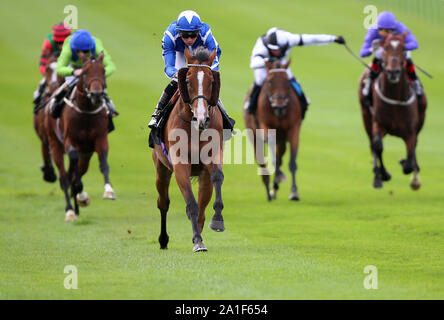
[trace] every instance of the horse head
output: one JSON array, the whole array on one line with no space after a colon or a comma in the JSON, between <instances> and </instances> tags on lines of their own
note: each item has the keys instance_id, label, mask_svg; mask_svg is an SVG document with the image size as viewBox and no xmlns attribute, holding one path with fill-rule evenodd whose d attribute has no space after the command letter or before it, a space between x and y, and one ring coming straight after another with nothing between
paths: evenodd
<instances>
[{"instance_id":1,"label":"horse head","mask_svg":"<svg viewBox=\"0 0 444 320\"><path fill-rule=\"evenodd\" d=\"M408 32L405 32L401 35L391 34L387 36L384 40L382 60L383 68L386 74L388 81L394 84L399 83L403 66L405 61L405 38Z\"/></svg>"},{"instance_id":2,"label":"horse head","mask_svg":"<svg viewBox=\"0 0 444 320\"><path fill-rule=\"evenodd\" d=\"M45 81L47 85L46 92L49 96L50 95L55 92L59 85L63 82L63 78L58 76L55 71L56 67L57 60L57 56L53 55L51 55L46 65L45 73L44 78L45 76Z\"/></svg>"},{"instance_id":3,"label":"horse head","mask_svg":"<svg viewBox=\"0 0 444 320\"><path fill-rule=\"evenodd\" d=\"M268 60L265 64L267 69L267 76L265 85L264 85L266 94L268 98L270 104L276 116L282 117L286 114L286 110L288 103L290 99L290 86L288 77L287 73L287 69L292 61L290 60L286 63L282 65L279 61L273 62Z\"/></svg>"},{"instance_id":4,"label":"horse head","mask_svg":"<svg viewBox=\"0 0 444 320\"><path fill-rule=\"evenodd\" d=\"M82 74L79 80L78 86L80 86L86 94L91 103L95 107L99 107L103 104L104 91L106 87L105 69L103 63L104 54L105 53L101 52L98 58L88 56L80 52L79 57L83 63Z\"/></svg>"},{"instance_id":5,"label":"horse head","mask_svg":"<svg viewBox=\"0 0 444 320\"><path fill-rule=\"evenodd\" d=\"M186 47L184 54L189 67L178 70L178 83L181 97L184 103L189 105L192 116L192 122L196 129L202 130L206 129L211 119L211 108L216 106L219 100L220 82L220 77L219 72L211 70L211 66L216 56L216 49L211 53L206 49L202 47L198 47L191 54Z\"/></svg>"}]
</instances>

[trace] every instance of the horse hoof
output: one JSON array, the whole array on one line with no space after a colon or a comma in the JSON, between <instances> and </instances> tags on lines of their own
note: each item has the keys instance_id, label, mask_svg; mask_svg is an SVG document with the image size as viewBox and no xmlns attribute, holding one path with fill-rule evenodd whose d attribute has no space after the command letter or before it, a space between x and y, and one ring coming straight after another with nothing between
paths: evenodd
<instances>
[{"instance_id":1,"label":"horse hoof","mask_svg":"<svg viewBox=\"0 0 444 320\"><path fill-rule=\"evenodd\" d=\"M43 173L43 180L47 182L53 183L57 180L57 176L56 175L53 167L51 166L48 167L42 166L41 169Z\"/></svg>"},{"instance_id":2,"label":"horse hoof","mask_svg":"<svg viewBox=\"0 0 444 320\"><path fill-rule=\"evenodd\" d=\"M383 184L382 180L378 179L375 179L373 183L373 188L378 189L379 189L383 188Z\"/></svg>"},{"instance_id":3,"label":"horse hoof","mask_svg":"<svg viewBox=\"0 0 444 320\"><path fill-rule=\"evenodd\" d=\"M193 248L193 252L204 252L208 251L208 250L203 243L204 242L199 242L195 244Z\"/></svg>"},{"instance_id":4,"label":"horse hoof","mask_svg":"<svg viewBox=\"0 0 444 320\"><path fill-rule=\"evenodd\" d=\"M421 185L421 181L419 177L420 176L412 176L410 183L410 186L412 190L416 190L415 191L420 189Z\"/></svg>"},{"instance_id":5,"label":"horse hoof","mask_svg":"<svg viewBox=\"0 0 444 320\"><path fill-rule=\"evenodd\" d=\"M89 205L90 203L90 198L88 194L84 191L81 191L83 192L77 194L76 197L77 204L82 207L85 207Z\"/></svg>"},{"instance_id":6,"label":"horse hoof","mask_svg":"<svg viewBox=\"0 0 444 320\"><path fill-rule=\"evenodd\" d=\"M277 192L273 189L269 191L269 201L271 200L275 200L277 197Z\"/></svg>"},{"instance_id":7,"label":"horse hoof","mask_svg":"<svg viewBox=\"0 0 444 320\"><path fill-rule=\"evenodd\" d=\"M116 196L114 192L106 191L108 192L104 192L103 199L108 200L115 200L116 198Z\"/></svg>"},{"instance_id":8,"label":"horse hoof","mask_svg":"<svg viewBox=\"0 0 444 320\"><path fill-rule=\"evenodd\" d=\"M383 179L381 180L386 182L391 180L391 176L390 173L387 172L383 172L381 178Z\"/></svg>"},{"instance_id":9,"label":"horse hoof","mask_svg":"<svg viewBox=\"0 0 444 320\"><path fill-rule=\"evenodd\" d=\"M71 209L67 211L65 217L65 222L69 222L73 221L77 219L77 217L75 213L72 209Z\"/></svg>"},{"instance_id":10,"label":"horse hoof","mask_svg":"<svg viewBox=\"0 0 444 320\"><path fill-rule=\"evenodd\" d=\"M275 182L279 184L280 183L282 183L286 181L287 179L287 178L284 173L281 172L280 174L275 177Z\"/></svg>"},{"instance_id":11,"label":"horse hoof","mask_svg":"<svg viewBox=\"0 0 444 320\"><path fill-rule=\"evenodd\" d=\"M289 197L289 200L295 201L299 201L300 199L299 194L296 192L292 192Z\"/></svg>"},{"instance_id":12,"label":"horse hoof","mask_svg":"<svg viewBox=\"0 0 444 320\"><path fill-rule=\"evenodd\" d=\"M209 223L209 228L214 231L219 232L223 232L225 230L224 221L211 220L210 225Z\"/></svg>"}]
</instances>

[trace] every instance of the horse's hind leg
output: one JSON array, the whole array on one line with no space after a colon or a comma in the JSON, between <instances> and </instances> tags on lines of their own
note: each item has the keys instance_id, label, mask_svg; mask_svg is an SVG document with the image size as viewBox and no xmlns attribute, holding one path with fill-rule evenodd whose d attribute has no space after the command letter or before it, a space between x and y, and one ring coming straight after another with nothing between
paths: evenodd
<instances>
[{"instance_id":1,"label":"horse's hind leg","mask_svg":"<svg viewBox=\"0 0 444 320\"><path fill-rule=\"evenodd\" d=\"M193 250L195 252L203 251L207 251L207 249L203 243L197 220L198 219L199 209L198 205L196 201L192 190L190 178L191 174L191 165L179 163L173 166L174 170L176 181L183 196L186 203L186 212L191 222L192 226L193 235L192 240L194 245Z\"/></svg>"},{"instance_id":2,"label":"horse's hind leg","mask_svg":"<svg viewBox=\"0 0 444 320\"><path fill-rule=\"evenodd\" d=\"M167 214L169 207L170 202L168 192L170 182L171 178L171 171L166 168L157 158L154 149L153 151L153 158L156 168L156 187L159 194L157 202L157 206L160 211L161 215L161 232L159 236L158 240L160 244L160 249L167 249L167 245L169 241L169 237L167 233L166 224Z\"/></svg>"},{"instance_id":3,"label":"horse's hind leg","mask_svg":"<svg viewBox=\"0 0 444 320\"><path fill-rule=\"evenodd\" d=\"M52 164L50 152L50 148L48 140L46 137L42 137L41 145L41 149L44 162L44 164L41 168L41 169L43 173L43 179L48 182L54 182L58 179L55 173L54 168Z\"/></svg>"},{"instance_id":4,"label":"horse's hind leg","mask_svg":"<svg viewBox=\"0 0 444 320\"><path fill-rule=\"evenodd\" d=\"M107 135L105 135L96 142L96 152L98 153L100 170L104 177L104 192L103 199L108 199L115 200L116 196L111 184L110 180L109 175L110 168L109 167L107 158L109 149Z\"/></svg>"}]
</instances>

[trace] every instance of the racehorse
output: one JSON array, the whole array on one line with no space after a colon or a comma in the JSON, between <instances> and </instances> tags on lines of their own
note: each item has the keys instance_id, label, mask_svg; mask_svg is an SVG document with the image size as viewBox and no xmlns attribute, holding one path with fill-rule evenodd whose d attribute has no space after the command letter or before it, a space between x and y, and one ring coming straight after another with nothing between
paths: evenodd
<instances>
[{"instance_id":1,"label":"racehorse","mask_svg":"<svg viewBox=\"0 0 444 320\"><path fill-rule=\"evenodd\" d=\"M41 142L41 150L44 162L43 166L40 167L43 173L43 179L48 182L55 182L57 179L52 163L50 151L49 143L45 127L45 118L46 114L43 107L39 107L37 106L34 111L33 124L35 130ZM60 77L58 77L55 71L57 56L53 55L48 59L45 71L44 79L46 86L40 104L41 105L45 104L50 97L61 83L64 80Z\"/></svg>"},{"instance_id":2,"label":"racehorse","mask_svg":"<svg viewBox=\"0 0 444 320\"><path fill-rule=\"evenodd\" d=\"M216 55L216 49L212 53L201 47L197 47L191 54L186 48L184 53L188 66L179 70L178 75L178 81L180 96L174 105L163 131L165 139L164 146L155 145L152 155L156 170L156 187L159 195L157 204L161 214L161 232L159 237L160 249L167 249L169 238L166 228L166 219L170 201L168 191L171 177L173 172L186 204L186 214L191 222L193 234L192 239L194 252L207 251L201 236L205 219L205 210L212 197L213 187L216 191L214 206L215 213L209 226L213 231L224 231L225 229L222 213L223 206L221 190L224 177L222 169L223 149L223 121L221 112L217 106L219 98L220 82L219 72L211 70L211 66ZM191 177L197 177L199 185L197 203L193 193L191 183ZM209 159L204 159L200 156L210 144L215 146L209 153ZM207 135L212 132L211 141ZM178 147L183 149L177 152Z\"/></svg>"},{"instance_id":3,"label":"racehorse","mask_svg":"<svg viewBox=\"0 0 444 320\"><path fill-rule=\"evenodd\" d=\"M66 211L65 221L74 221L79 214L79 206L87 206L90 202L89 196L83 189L81 178L87 171L90 159L95 150L98 154L101 171L104 177L105 185L104 199L115 199L115 194L109 179L109 166L107 161L108 151L108 120L107 109L103 97L106 85L105 76L105 70L103 64L103 52L97 57L89 57L84 53L80 51L79 56L83 63L82 73L71 95L72 101L65 98L65 103L59 120L53 119L49 113L50 106L46 107L46 128L54 161L59 171L60 186L64 193L66 202ZM64 155L65 151L69 158L69 171L65 172L64 161ZM74 211L70 201L69 188L74 201L75 210Z\"/></svg>"},{"instance_id":4,"label":"racehorse","mask_svg":"<svg viewBox=\"0 0 444 320\"><path fill-rule=\"evenodd\" d=\"M298 150L300 129L302 124L302 108L299 100L289 81L286 71L291 62L290 60L282 66L279 61L274 62L266 61L267 76L258 98L257 111L255 115L250 114L244 110L244 120L247 128L252 130L253 134L251 138L254 148L256 160L262 169L262 179L265 186L268 201L277 198L277 191L280 183L286 180L286 176L281 170L282 158L286 150L286 143L289 142L290 146L290 156L289 169L292 175L292 181L291 192L289 198L291 200L300 200L295 178L297 167L296 159ZM267 169L262 156L257 154L257 143L262 144L266 138L270 129L276 130L276 146L269 145L275 171L274 181L272 190L270 190L270 175ZM244 103L248 101L250 93L248 92L245 98ZM258 133L257 129L263 129L264 136Z\"/></svg>"},{"instance_id":5,"label":"racehorse","mask_svg":"<svg viewBox=\"0 0 444 320\"><path fill-rule=\"evenodd\" d=\"M358 92L364 124L370 143L371 152L373 156L374 188L383 188L383 181L389 181L391 176L384 166L382 155L383 151L383 137L388 134L402 138L407 146L407 158L400 160L404 175L413 173L409 186L414 190L418 190L422 184L419 175L420 170L416 156L416 148L419 134L424 124L427 101L424 91L419 101L408 78L405 63L405 50L404 43L406 33L401 35L390 35L384 39L383 46L384 50L382 62L382 71L375 81L373 88L373 106L369 108L364 103L362 92L363 82L370 70L365 70L361 77Z\"/></svg>"}]
</instances>

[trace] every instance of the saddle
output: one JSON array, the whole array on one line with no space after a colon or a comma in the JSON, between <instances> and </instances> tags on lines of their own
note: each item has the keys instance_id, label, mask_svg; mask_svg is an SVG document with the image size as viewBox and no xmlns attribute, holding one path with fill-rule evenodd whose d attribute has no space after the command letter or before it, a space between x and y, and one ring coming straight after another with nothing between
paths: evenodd
<instances>
[{"instance_id":1,"label":"saddle","mask_svg":"<svg viewBox=\"0 0 444 320\"><path fill-rule=\"evenodd\" d=\"M154 144L161 145L165 142L164 135L164 129L167 122L170 114L180 96L180 90L178 89L172 97L169 102L165 107L164 112L161 118L158 122L157 128L152 129L150 132L148 142L149 147L154 148ZM223 112L218 103L218 107L219 107L222 115L223 123L223 129L229 129L233 132L230 134L236 134L232 131L236 120L230 118ZM224 141L230 139L231 135L226 137L224 131Z\"/></svg>"}]
</instances>

